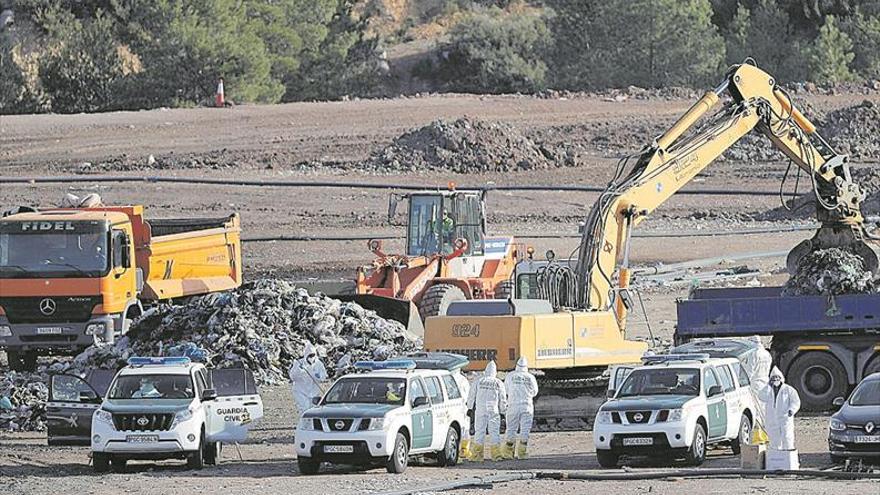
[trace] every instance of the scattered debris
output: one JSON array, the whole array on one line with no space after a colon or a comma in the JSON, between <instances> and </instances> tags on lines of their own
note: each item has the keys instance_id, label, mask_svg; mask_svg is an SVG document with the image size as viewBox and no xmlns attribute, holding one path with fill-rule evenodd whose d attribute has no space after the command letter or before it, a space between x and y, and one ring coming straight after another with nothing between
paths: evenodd
<instances>
[{"instance_id":1,"label":"scattered debris","mask_svg":"<svg viewBox=\"0 0 880 495\"><path fill-rule=\"evenodd\" d=\"M765 212L754 215L754 219L771 221L812 218L816 217L816 204L815 195L810 186L809 180L802 174L801 179L801 194L794 198L786 200L786 206L779 206ZM858 184L866 195L866 199L862 203L862 213L867 216L880 214L880 169L874 166L852 168L853 181Z\"/></svg>"},{"instance_id":2,"label":"scattered debris","mask_svg":"<svg viewBox=\"0 0 880 495\"><path fill-rule=\"evenodd\" d=\"M823 134L826 138L840 153L849 154L851 158L858 160L873 160L880 159L880 105L868 99L859 104L834 111L829 114L825 123L822 127Z\"/></svg>"},{"instance_id":3,"label":"scattered debris","mask_svg":"<svg viewBox=\"0 0 880 495\"><path fill-rule=\"evenodd\" d=\"M45 416L49 393L47 384L48 376L44 371L32 373L9 371L5 371L0 377L0 430L13 431L42 431L46 429Z\"/></svg>"},{"instance_id":4,"label":"scattered debris","mask_svg":"<svg viewBox=\"0 0 880 495\"><path fill-rule=\"evenodd\" d=\"M813 252L802 258L798 265L798 272L790 278L782 294L789 296L806 295L834 295L868 293L874 292L876 288L872 273L865 268L863 258L847 250L836 248L831 248Z\"/></svg>"}]
</instances>

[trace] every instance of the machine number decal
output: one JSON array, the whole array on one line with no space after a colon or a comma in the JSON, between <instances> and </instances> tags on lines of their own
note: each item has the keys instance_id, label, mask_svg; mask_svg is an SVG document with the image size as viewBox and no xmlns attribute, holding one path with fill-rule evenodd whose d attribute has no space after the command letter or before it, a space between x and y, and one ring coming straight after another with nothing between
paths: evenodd
<instances>
[{"instance_id":1,"label":"machine number decal","mask_svg":"<svg viewBox=\"0 0 880 495\"><path fill-rule=\"evenodd\" d=\"M480 333L480 325L478 324L470 325L472 324L454 324L452 327L452 335L455 337L479 337Z\"/></svg>"}]
</instances>

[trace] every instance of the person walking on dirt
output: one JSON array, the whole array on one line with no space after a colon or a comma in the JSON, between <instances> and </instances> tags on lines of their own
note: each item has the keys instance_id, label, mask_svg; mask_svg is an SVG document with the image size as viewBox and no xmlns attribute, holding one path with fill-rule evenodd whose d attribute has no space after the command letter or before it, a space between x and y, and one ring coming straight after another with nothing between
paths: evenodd
<instances>
[{"instance_id":1,"label":"person walking on dirt","mask_svg":"<svg viewBox=\"0 0 880 495\"><path fill-rule=\"evenodd\" d=\"M475 408L475 434L469 460L482 463L484 455L484 446L488 430L490 454L493 461L501 460L500 434L501 414L505 412L507 407L507 394L504 383L497 376L497 368L494 361L489 361L483 375L471 389L467 402L468 408Z\"/></svg>"},{"instance_id":2,"label":"person walking on dirt","mask_svg":"<svg viewBox=\"0 0 880 495\"><path fill-rule=\"evenodd\" d=\"M508 397L508 406L505 418L507 427L506 440L502 453L503 459L514 459L514 452L519 460L527 459L528 454L527 446L534 416L533 398L538 394L538 385L536 379L528 370L528 359L522 355L518 360L514 371L507 374L504 381ZM518 439L520 445L516 445Z\"/></svg>"}]
</instances>

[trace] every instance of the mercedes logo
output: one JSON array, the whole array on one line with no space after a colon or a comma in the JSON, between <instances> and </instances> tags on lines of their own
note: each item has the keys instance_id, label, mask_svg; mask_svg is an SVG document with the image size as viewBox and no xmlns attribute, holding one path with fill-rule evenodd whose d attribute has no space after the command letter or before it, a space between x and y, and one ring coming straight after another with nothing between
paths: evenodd
<instances>
[{"instance_id":1,"label":"mercedes logo","mask_svg":"<svg viewBox=\"0 0 880 495\"><path fill-rule=\"evenodd\" d=\"M48 316L53 315L56 311L57 307L56 303L53 299L45 298L40 301L39 306L40 311L43 315Z\"/></svg>"},{"instance_id":2,"label":"mercedes logo","mask_svg":"<svg viewBox=\"0 0 880 495\"><path fill-rule=\"evenodd\" d=\"M340 420L336 422L335 423L334 425L337 430L341 430L344 429L345 425L344 421Z\"/></svg>"},{"instance_id":3,"label":"mercedes logo","mask_svg":"<svg viewBox=\"0 0 880 495\"><path fill-rule=\"evenodd\" d=\"M641 422L644 418L643 414L641 413L636 413L633 417L634 421L637 422Z\"/></svg>"},{"instance_id":4,"label":"mercedes logo","mask_svg":"<svg viewBox=\"0 0 880 495\"><path fill-rule=\"evenodd\" d=\"M149 422L148 418L145 416L143 416L137 419L137 424L142 427L146 426Z\"/></svg>"},{"instance_id":5,"label":"mercedes logo","mask_svg":"<svg viewBox=\"0 0 880 495\"><path fill-rule=\"evenodd\" d=\"M865 428L866 432L870 434L874 431L875 427L875 424L872 422L868 422L865 426Z\"/></svg>"}]
</instances>

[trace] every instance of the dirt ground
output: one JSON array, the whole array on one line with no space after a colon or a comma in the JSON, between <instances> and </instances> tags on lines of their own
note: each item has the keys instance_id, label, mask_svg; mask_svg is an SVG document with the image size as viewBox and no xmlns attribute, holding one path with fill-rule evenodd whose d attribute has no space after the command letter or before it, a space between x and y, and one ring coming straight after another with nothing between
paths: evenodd
<instances>
[{"instance_id":1,"label":"dirt ground","mask_svg":"<svg viewBox=\"0 0 880 495\"><path fill-rule=\"evenodd\" d=\"M607 101L603 98L543 99L528 97L448 95L380 100L237 107L231 110L189 109L83 115L0 116L0 176L67 176L100 173L116 175L417 184L443 188L451 179L461 187L494 184L605 185L619 156L636 151L689 107L690 99ZM0 435L0 471L7 493L154 493L206 491L370 493L517 469L598 469L589 432L536 434L533 459L524 463L470 464L450 469L416 466L402 476L390 476L381 471L326 474L312 478L297 477L291 442L293 418L285 389L269 391L268 418L241 451L244 462L229 448L220 467L193 474L172 463L136 465L130 474L91 475L85 448L47 448L42 433ZM301 188L172 184L131 181L115 183L0 184L0 209L19 204L55 206L65 193L99 193L107 204L143 203L151 217L217 216L235 211L241 213L245 240L286 235L400 235L403 228L387 224L387 191L313 187ZM507 122L534 138L549 143L578 144L578 167L471 175L413 172L386 176L338 166L363 159L405 131L439 119L463 117ZM634 239L633 263L641 265L787 251L811 233L782 231L810 223L804 220L758 221L755 217L779 205L777 196L675 196L640 227L640 232L666 236ZM541 253L550 248L564 258L576 248L577 223L586 216L595 194L566 192L495 192L488 195L490 233L512 233ZM878 483L763 480L713 480L607 483L524 481L495 486L500 493L682 493L878 493ZM365 241L246 242L244 250L246 278L269 275L329 279L351 278L355 267L372 261ZM726 189L777 192L786 163L722 161L711 165L688 189ZM675 299L686 296L691 280L667 284L643 284L647 313L633 315L630 336L646 337L648 325L664 340L671 339L675 321ZM826 439L827 418L806 418L797 420L802 464L811 467L827 466ZM784 284L784 256L776 256L706 264L704 270L744 265L761 270L759 276L712 284ZM825 112L860 102L865 95L809 96L812 106ZM706 467L733 467L739 462L727 452L715 452ZM167 168L148 167L150 155L184 165ZM767 234L727 235L743 229L763 229ZM386 251L401 250L402 241L387 241ZM529 238L551 234L569 237L555 239ZM880 213L880 205L867 205L870 214ZM855 163L854 167L877 167L878 163ZM613 136L597 145L596 135ZM880 102L878 94L866 98Z\"/></svg>"}]
</instances>

